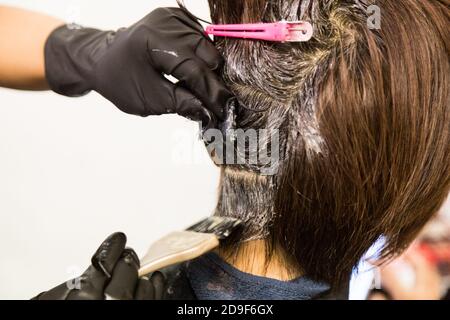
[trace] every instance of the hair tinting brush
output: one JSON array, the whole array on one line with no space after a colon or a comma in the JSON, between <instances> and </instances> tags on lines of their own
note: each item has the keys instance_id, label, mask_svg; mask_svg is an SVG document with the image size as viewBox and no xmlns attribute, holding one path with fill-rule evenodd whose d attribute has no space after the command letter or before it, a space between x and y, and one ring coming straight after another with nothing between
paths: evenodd
<instances>
[{"instance_id":1,"label":"hair tinting brush","mask_svg":"<svg viewBox=\"0 0 450 320\"><path fill-rule=\"evenodd\" d=\"M218 247L221 241L227 238L243 224L240 220L231 218L214 217L210 217L190 227L186 231L173 232L152 244L147 253L141 261L141 267L139 271L139 278L166 267L194 259Z\"/></svg>"},{"instance_id":2,"label":"hair tinting brush","mask_svg":"<svg viewBox=\"0 0 450 320\"><path fill-rule=\"evenodd\" d=\"M207 26L205 30L207 34L221 37L225 37L261 40L277 42L302 42L309 41L313 35L313 28L311 23L303 21L280 21L273 23L239 24L233 24L213 25Z\"/></svg>"}]
</instances>

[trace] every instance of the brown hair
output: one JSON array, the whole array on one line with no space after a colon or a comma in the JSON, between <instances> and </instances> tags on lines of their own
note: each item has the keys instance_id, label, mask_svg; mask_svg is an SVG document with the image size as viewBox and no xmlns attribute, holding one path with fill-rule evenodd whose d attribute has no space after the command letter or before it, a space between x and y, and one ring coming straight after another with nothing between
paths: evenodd
<instances>
[{"instance_id":1,"label":"brown hair","mask_svg":"<svg viewBox=\"0 0 450 320\"><path fill-rule=\"evenodd\" d=\"M306 43L286 44L247 40L219 39L216 44L226 59L222 75L243 106L237 117L240 128L279 128L281 137L281 146L285 155L275 176L263 176L251 167L223 166L217 214L238 217L246 221L246 228L241 236L246 239L264 237L273 248L281 248L291 256L308 276L337 286L343 283L366 251L382 236L387 240L382 255L387 258L399 253L413 240L424 225L438 210L449 192L450 180L450 111L449 107L450 43L448 28L450 24L450 2L446 0L380 0L371 2L381 8L382 24L380 30L371 30L367 26L369 1L331 0L209 0L213 23L236 23L269 22L281 20L307 20L313 24L315 31L313 39ZM227 245L234 248L240 245L237 240Z\"/></svg>"}]
</instances>

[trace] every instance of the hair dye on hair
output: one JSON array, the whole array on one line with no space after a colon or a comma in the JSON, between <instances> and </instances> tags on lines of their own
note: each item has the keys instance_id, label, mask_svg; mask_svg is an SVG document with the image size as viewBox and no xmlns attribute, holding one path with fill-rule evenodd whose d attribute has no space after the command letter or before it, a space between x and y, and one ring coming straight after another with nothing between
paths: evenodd
<instances>
[{"instance_id":1,"label":"hair dye on hair","mask_svg":"<svg viewBox=\"0 0 450 320\"><path fill-rule=\"evenodd\" d=\"M342 284L367 250L382 236L386 241L382 257L388 258L400 253L408 246L425 224L438 210L449 192L450 180L450 61L450 0L380 0L376 1L328 0L226 0L209 0L213 24L272 22L283 20L306 20L314 26L314 37L307 43L272 43L252 40L217 38L216 44L226 60L221 75L245 108L241 108L236 117L237 127L245 129L279 129L281 157L278 173L273 176L263 176L252 167L223 165L217 214L242 219L246 225L240 237L227 243L227 248L238 249L243 240L266 239L270 250L282 249L312 278L330 283L335 287ZM367 8L372 5L380 7L382 14L381 29L369 29L367 23L368 15Z\"/></svg>"}]
</instances>

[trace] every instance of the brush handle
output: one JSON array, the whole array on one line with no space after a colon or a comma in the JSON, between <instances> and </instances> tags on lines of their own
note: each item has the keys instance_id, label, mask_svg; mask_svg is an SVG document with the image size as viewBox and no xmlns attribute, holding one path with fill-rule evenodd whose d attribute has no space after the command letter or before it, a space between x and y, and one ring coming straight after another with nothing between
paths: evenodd
<instances>
[{"instance_id":1,"label":"brush handle","mask_svg":"<svg viewBox=\"0 0 450 320\"><path fill-rule=\"evenodd\" d=\"M191 231L180 231L171 233L153 244L149 249L143 259L141 259L141 267L139 271L139 277L145 276L151 273L169 266L188 261L196 258L218 247L219 245L219 239L213 234L199 233Z\"/></svg>"}]
</instances>

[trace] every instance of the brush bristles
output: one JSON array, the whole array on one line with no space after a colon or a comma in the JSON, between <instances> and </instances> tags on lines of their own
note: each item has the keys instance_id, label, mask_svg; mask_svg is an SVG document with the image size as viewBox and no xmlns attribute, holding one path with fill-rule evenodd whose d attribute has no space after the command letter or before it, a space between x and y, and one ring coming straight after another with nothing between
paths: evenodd
<instances>
[{"instance_id":1,"label":"brush bristles","mask_svg":"<svg viewBox=\"0 0 450 320\"><path fill-rule=\"evenodd\" d=\"M231 234L235 230L242 225L242 221L233 218L225 217L210 217L205 219L194 225L188 228L187 231L192 231L201 233L205 233L214 234L221 240L228 238Z\"/></svg>"}]
</instances>

